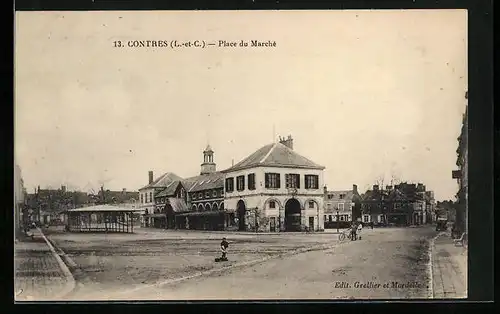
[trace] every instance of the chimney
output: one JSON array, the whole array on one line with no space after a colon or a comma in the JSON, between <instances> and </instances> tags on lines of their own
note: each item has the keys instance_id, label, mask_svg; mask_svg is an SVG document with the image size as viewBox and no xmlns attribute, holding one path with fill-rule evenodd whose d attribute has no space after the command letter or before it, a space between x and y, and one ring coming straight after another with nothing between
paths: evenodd
<instances>
[{"instance_id":1,"label":"chimney","mask_svg":"<svg viewBox=\"0 0 500 314\"><path fill-rule=\"evenodd\" d=\"M149 180L148 182L150 185L153 181L153 171L149 171L148 174L148 178Z\"/></svg>"},{"instance_id":2,"label":"chimney","mask_svg":"<svg viewBox=\"0 0 500 314\"><path fill-rule=\"evenodd\" d=\"M351 189L353 189L353 193L356 194L358 193L357 185L355 184L353 184L353 188Z\"/></svg>"},{"instance_id":3,"label":"chimney","mask_svg":"<svg viewBox=\"0 0 500 314\"><path fill-rule=\"evenodd\" d=\"M123 188L122 191L123 194L127 193L126 192L126 188Z\"/></svg>"},{"instance_id":4,"label":"chimney","mask_svg":"<svg viewBox=\"0 0 500 314\"><path fill-rule=\"evenodd\" d=\"M280 135L279 139L279 142L289 148L293 150L293 139L290 134L288 137L289 138L281 137Z\"/></svg>"},{"instance_id":5,"label":"chimney","mask_svg":"<svg viewBox=\"0 0 500 314\"><path fill-rule=\"evenodd\" d=\"M66 186L62 185L61 186L61 190L64 194L66 191Z\"/></svg>"}]
</instances>

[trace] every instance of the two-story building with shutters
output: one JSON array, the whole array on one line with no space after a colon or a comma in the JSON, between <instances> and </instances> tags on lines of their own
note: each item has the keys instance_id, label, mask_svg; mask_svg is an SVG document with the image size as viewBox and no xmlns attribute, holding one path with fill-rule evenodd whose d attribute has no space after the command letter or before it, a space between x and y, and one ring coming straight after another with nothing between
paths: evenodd
<instances>
[{"instance_id":1,"label":"two-story building with shutters","mask_svg":"<svg viewBox=\"0 0 500 314\"><path fill-rule=\"evenodd\" d=\"M338 228L336 227L344 228L349 226L351 222L357 218L356 209L361 207L361 197L358 192L357 185L354 184L352 190L327 191L326 186L324 189L325 196L324 205L324 214L325 228Z\"/></svg>"},{"instance_id":2,"label":"two-story building with shutters","mask_svg":"<svg viewBox=\"0 0 500 314\"><path fill-rule=\"evenodd\" d=\"M269 144L261 148L223 172L225 176L224 193L224 202L226 211L233 217L238 229L242 231L250 230L271 232L312 230L319 231L324 231L324 214L323 171L325 167L319 165L295 152L293 148L293 140L290 135L287 139L281 137L278 143Z\"/></svg>"},{"instance_id":3,"label":"two-story building with shutters","mask_svg":"<svg viewBox=\"0 0 500 314\"><path fill-rule=\"evenodd\" d=\"M166 189L173 182L182 180L183 179L173 173L166 173L156 179L153 179L153 171L149 171L148 175L149 183L145 186L139 189L139 206L143 219L141 224L145 227L156 227L160 228L164 222L164 214L158 206L156 206L156 194Z\"/></svg>"}]
</instances>

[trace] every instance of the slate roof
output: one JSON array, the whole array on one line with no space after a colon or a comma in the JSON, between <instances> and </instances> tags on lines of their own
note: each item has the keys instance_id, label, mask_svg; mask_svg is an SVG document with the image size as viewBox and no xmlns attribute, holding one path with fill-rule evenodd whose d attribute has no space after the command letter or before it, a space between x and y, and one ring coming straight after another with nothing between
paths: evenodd
<instances>
[{"instance_id":1,"label":"slate roof","mask_svg":"<svg viewBox=\"0 0 500 314\"><path fill-rule=\"evenodd\" d=\"M317 169L321 170L326 168L325 167L315 163L305 157L300 155L286 146L280 143L274 143L263 146L259 149L233 166L223 171L223 173L261 166L276 167L289 167L294 168Z\"/></svg>"},{"instance_id":2,"label":"slate roof","mask_svg":"<svg viewBox=\"0 0 500 314\"><path fill-rule=\"evenodd\" d=\"M188 192L193 192L211 189L224 188L224 174L221 172L213 172L215 173L206 174L193 177L183 180L183 184Z\"/></svg>"},{"instance_id":3,"label":"slate roof","mask_svg":"<svg viewBox=\"0 0 500 314\"><path fill-rule=\"evenodd\" d=\"M166 173L159 177L151 183L139 189L140 190L146 189L149 188L159 188L166 187L173 181L180 181L183 179L182 178L173 173L169 172Z\"/></svg>"},{"instance_id":4,"label":"slate roof","mask_svg":"<svg viewBox=\"0 0 500 314\"><path fill-rule=\"evenodd\" d=\"M167 187L155 195L155 199L157 197L161 197L172 196L175 194L175 190L176 192L178 185L182 182L178 181L172 181Z\"/></svg>"},{"instance_id":5,"label":"slate roof","mask_svg":"<svg viewBox=\"0 0 500 314\"><path fill-rule=\"evenodd\" d=\"M341 190L337 191L329 191L328 190L327 195L333 195L333 197L331 198L327 198L327 201L336 201L355 200L357 197L360 201L361 197L360 196L355 194L353 190L345 190L339 191ZM341 199L339 196L340 194L344 194L345 195L344 198Z\"/></svg>"}]
</instances>

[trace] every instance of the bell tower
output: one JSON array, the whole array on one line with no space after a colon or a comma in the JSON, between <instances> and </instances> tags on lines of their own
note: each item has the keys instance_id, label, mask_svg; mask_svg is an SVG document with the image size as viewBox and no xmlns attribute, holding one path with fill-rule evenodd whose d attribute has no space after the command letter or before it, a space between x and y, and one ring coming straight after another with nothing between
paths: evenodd
<instances>
[{"instance_id":1,"label":"bell tower","mask_svg":"<svg viewBox=\"0 0 500 314\"><path fill-rule=\"evenodd\" d=\"M206 149L203 151L204 159L203 163L201 165L201 170L200 175L208 174L216 172L216 163L215 165L213 156L214 152L211 148L210 145L207 145Z\"/></svg>"}]
</instances>

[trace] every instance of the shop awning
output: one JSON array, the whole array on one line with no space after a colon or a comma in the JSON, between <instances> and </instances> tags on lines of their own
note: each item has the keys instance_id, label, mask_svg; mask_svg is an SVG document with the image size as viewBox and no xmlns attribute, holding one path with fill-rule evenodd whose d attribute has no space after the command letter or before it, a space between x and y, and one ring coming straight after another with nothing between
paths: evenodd
<instances>
[{"instance_id":1,"label":"shop awning","mask_svg":"<svg viewBox=\"0 0 500 314\"><path fill-rule=\"evenodd\" d=\"M199 216L215 216L222 215L226 213L225 211L203 211L201 212L188 212L180 213L175 216L180 217L186 217Z\"/></svg>"},{"instance_id":2,"label":"shop awning","mask_svg":"<svg viewBox=\"0 0 500 314\"><path fill-rule=\"evenodd\" d=\"M155 214L150 214L144 215L144 217L149 218L164 218L167 216L163 213L153 213Z\"/></svg>"}]
</instances>

